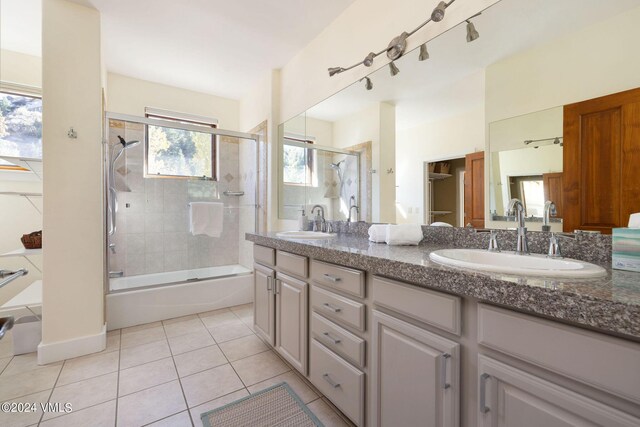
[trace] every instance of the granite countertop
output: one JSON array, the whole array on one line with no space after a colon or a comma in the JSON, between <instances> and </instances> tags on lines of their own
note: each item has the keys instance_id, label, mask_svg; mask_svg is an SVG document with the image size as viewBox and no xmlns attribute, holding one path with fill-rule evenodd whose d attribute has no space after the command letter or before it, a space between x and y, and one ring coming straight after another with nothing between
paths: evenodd
<instances>
[{"instance_id":1,"label":"granite countertop","mask_svg":"<svg viewBox=\"0 0 640 427\"><path fill-rule=\"evenodd\" d=\"M595 262L607 269L607 276L602 278L572 280L499 274L447 267L430 260L429 255L432 251L455 247L447 243L423 243L419 246L392 246L370 242L363 235L337 234L335 238L312 240L284 239L276 237L276 233L247 233L246 238L254 243L286 251L404 281L420 286L443 291L576 324L640 341L640 273L614 270L605 262Z\"/></svg>"}]
</instances>

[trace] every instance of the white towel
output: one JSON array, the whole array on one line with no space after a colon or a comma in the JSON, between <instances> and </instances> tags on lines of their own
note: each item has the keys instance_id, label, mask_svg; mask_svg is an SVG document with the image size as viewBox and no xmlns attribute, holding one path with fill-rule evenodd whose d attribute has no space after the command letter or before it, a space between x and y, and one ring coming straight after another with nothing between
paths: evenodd
<instances>
[{"instance_id":1,"label":"white towel","mask_svg":"<svg viewBox=\"0 0 640 427\"><path fill-rule=\"evenodd\" d=\"M384 243L386 240L386 236L387 232L388 224L372 224L368 230L369 240L376 243Z\"/></svg>"},{"instance_id":2,"label":"white towel","mask_svg":"<svg viewBox=\"0 0 640 427\"><path fill-rule=\"evenodd\" d=\"M423 238L423 234L421 225L415 224L402 224L398 225L390 225L388 226L385 240L388 245L418 245Z\"/></svg>"},{"instance_id":3,"label":"white towel","mask_svg":"<svg viewBox=\"0 0 640 427\"><path fill-rule=\"evenodd\" d=\"M224 204L215 202L193 202L189 204L190 220L190 227L189 229L193 236L203 234L212 237L220 237L223 227Z\"/></svg>"}]
</instances>

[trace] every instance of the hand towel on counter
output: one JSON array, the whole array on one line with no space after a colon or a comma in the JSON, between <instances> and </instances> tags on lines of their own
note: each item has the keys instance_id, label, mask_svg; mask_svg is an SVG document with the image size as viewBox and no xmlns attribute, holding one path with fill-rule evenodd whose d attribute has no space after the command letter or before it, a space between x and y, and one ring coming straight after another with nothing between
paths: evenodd
<instances>
[{"instance_id":1,"label":"hand towel on counter","mask_svg":"<svg viewBox=\"0 0 640 427\"><path fill-rule=\"evenodd\" d=\"M374 224L369 227L368 231L369 237L369 241L377 243L386 243L387 228L390 226L387 224Z\"/></svg>"},{"instance_id":2,"label":"hand towel on counter","mask_svg":"<svg viewBox=\"0 0 640 427\"><path fill-rule=\"evenodd\" d=\"M189 204L189 214L190 220L189 229L193 236L203 234L212 237L220 237L223 227L224 205L223 203L213 202L193 202Z\"/></svg>"},{"instance_id":3,"label":"hand towel on counter","mask_svg":"<svg viewBox=\"0 0 640 427\"><path fill-rule=\"evenodd\" d=\"M421 225L415 224L402 224L398 225L388 225L385 242L389 245L410 245L417 246L423 238L423 234Z\"/></svg>"}]
</instances>

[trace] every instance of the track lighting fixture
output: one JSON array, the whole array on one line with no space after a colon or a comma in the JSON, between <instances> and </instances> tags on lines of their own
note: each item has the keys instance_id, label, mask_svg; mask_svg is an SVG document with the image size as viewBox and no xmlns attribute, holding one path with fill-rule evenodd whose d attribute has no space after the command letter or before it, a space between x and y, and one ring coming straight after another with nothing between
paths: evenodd
<instances>
[{"instance_id":1,"label":"track lighting fixture","mask_svg":"<svg viewBox=\"0 0 640 427\"><path fill-rule=\"evenodd\" d=\"M359 81L365 80L365 86L366 90L372 90L373 86L371 79L368 77L365 77Z\"/></svg>"},{"instance_id":2,"label":"track lighting fixture","mask_svg":"<svg viewBox=\"0 0 640 427\"><path fill-rule=\"evenodd\" d=\"M443 1L440 1L438 5L433 9L431 16L431 20L435 22L439 22L443 19L445 15L445 11L448 5Z\"/></svg>"},{"instance_id":3,"label":"track lighting fixture","mask_svg":"<svg viewBox=\"0 0 640 427\"><path fill-rule=\"evenodd\" d=\"M429 58L429 52L428 54L426 43L425 43L420 46L419 55L419 61L424 61Z\"/></svg>"},{"instance_id":4,"label":"track lighting fixture","mask_svg":"<svg viewBox=\"0 0 640 427\"><path fill-rule=\"evenodd\" d=\"M400 71L394 63L393 61L389 63L390 72L391 76L393 76L397 75Z\"/></svg>"},{"instance_id":5,"label":"track lighting fixture","mask_svg":"<svg viewBox=\"0 0 640 427\"><path fill-rule=\"evenodd\" d=\"M387 57L393 61L400 58L404 54L407 43L407 39L417 32L430 22L441 22L444 18L446 9L457 0L450 0L447 2L441 0L433 10L430 17L411 32L404 32L392 40L386 48L378 52L371 52L361 61L349 67L333 67L328 69L329 75L332 76L352 69L360 65L368 67L372 66L374 58L381 54L386 52ZM424 60L428 58L428 54L426 50L426 45L423 50L421 46L420 53L420 60ZM400 71L391 62L390 66L393 75Z\"/></svg>"},{"instance_id":6,"label":"track lighting fixture","mask_svg":"<svg viewBox=\"0 0 640 427\"><path fill-rule=\"evenodd\" d=\"M466 38L467 42L471 42L479 38L479 34L477 30L475 28L474 24L468 20L466 20L467 24L467 34Z\"/></svg>"},{"instance_id":7,"label":"track lighting fixture","mask_svg":"<svg viewBox=\"0 0 640 427\"><path fill-rule=\"evenodd\" d=\"M362 63L367 67L370 67L372 64L374 59L377 55L373 52L370 52L365 58Z\"/></svg>"},{"instance_id":8,"label":"track lighting fixture","mask_svg":"<svg viewBox=\"0 0 640 427\"><path fill-rule=\"evenodd\" d=\"M545 138L533 140L525 140L523 141L524 145L529 145L535 142L539 142L552 141L553 145L558 145L563 146L563 142L560 140L564 138L562 136L558 136L558 137ZM534 148L537 148L541 145L536 145L538 146L534 146ZM545 145L551 145L549 144L542 144Z\"/></svg>"},{"instance_id":9,"label":"track lighting fixture","mask_svg":"<svg viewBox=\"0 0 640 427\"><path fill-rule=\"evenodd\" d=\"M346 70L345 69L341 67L333 67L328 69L330 77L334 75L342 72Z\"/></svg>"},{"instance_id":10,"label":"track lighting fixture","mask_svg":"<svg viewBox=\"0 0 640 427\"><path fill-rule=\"evenodd\" d=\"M556 145L560 144L560 140L559 137L556 137L553 142L554 145Z\"/></svg>"}]
</instances>

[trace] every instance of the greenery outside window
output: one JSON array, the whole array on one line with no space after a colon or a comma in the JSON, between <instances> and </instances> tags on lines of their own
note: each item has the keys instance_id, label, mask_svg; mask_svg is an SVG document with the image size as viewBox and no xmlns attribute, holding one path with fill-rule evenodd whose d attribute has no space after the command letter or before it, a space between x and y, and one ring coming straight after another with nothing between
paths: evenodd
<instances>
[{"instance_id":1,"label":"greenery outside window","mask_svg":"<svg viewBox=\"0 0 640 427\"><path fill-rule=\"evenodd\" d=\"M146 171L145 175L149 177L198 178L217 180L216 160L217 152L216 136L209 133L173 128L168 123L167 126L146 125ZM216 124L180 118L179 115L173 116L168 116L146 113L146 117L171 122L201 126L205 128L215 128Z\"/></svg>"},{"instance_id":2,"label":"greenery outside window","mask_svg":"<svg viewBox=\"0 0 640 427\"><path fill-rule=\"evenodd\" d=\"M313 145L314 141L290 136L285 136L283 146L283 183L289 185L306 185L317 186L317 179L315 171L315 154L316 150L310 149L306 149L300 146L287 144L287 142L293 142Z\"/></svg>"},{"instance_id":3,"label":"greenery outside window","mask_svg":"<svg viewBox=\"0 0 640 427\"><path fill-rule=\"evenodd\" d=\"M42 101L40 97L0 91L0 156L37 159L42 159ZM26 170L4 160L0 159L0 169L7 170Z\"/></svg>"}]
</instances>

